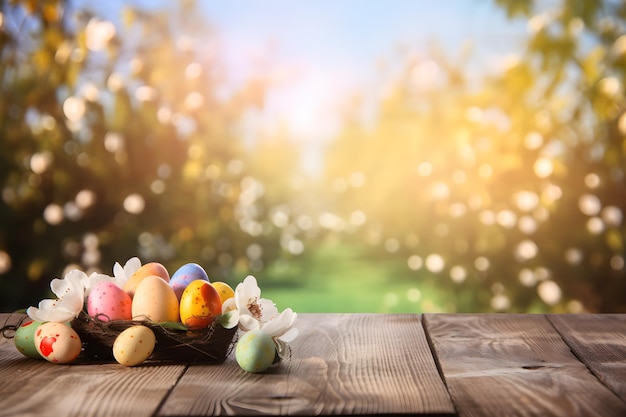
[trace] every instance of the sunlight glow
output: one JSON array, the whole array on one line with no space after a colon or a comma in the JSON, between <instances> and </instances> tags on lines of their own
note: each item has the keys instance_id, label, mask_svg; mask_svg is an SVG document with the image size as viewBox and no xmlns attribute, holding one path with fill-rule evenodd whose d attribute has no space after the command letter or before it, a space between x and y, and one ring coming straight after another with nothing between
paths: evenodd
<instances>
[{"instance_id":1,"label":"sunlight glow","mask_svg":"<svg viewBox=\"0 0 626 417\"><path fill-rule=\"evenodd\" d=\"M514 228L517 223L517 215L511 210L506 209L499 211L496 215L496 220L499 225L506 229L510 229Z\"/></svg>"},{"instance_id":2,"label":"sunlight glow","mask_svg":"<svg viewBox=\"0 0 626 417\"><path fill-rule=\"evenodd\" d=\"M145 201L143 197L136 193L134 193L129 195L124 199L123 203L123 207L128 213L133 214L139 214L144 211L145 205Z\"/></svg>"},{"instance_id":3,"label":"sunlight glow","mask_svg":"<svg viewBox=\"0 0 626 417\"><path fill-rule=\"evenodd\" d=\"M525 234L532 234L536 232L538 225L537 226L537 221L534 217L528 216L526 215L521 217L518 222L518 226L519 230L523 232Z\"/></svg>"},{"instance_id":4,"label":"sunlight glow","mask_svg":"<svg viewBox=\"0 0 626 417\"><path fill-rule=\"evenodd\" d=\"M437 254L431 254L426 257L425 263L426 267L430 272L437 273L441 272L445 268L445 263L444 259L441 255Z\"/></svg>"},{"instance_id":5,"label":"sunlight glow","mask_svg":"<svg viewBox=\"0 0 626 417\"><path fill-rule=\"evenodd\" d=\"M551 159L544 157L537 159L534 165L534 171L538 178L547 178L552 174L554 167Z\"/></svg>"},{"instance_id":6,"label":"sunlight glow","mask_svg":"<svg viewBox=\"0 0 626 417\"><path fill-rule=\"evenodd\" d=\"M192 62L185 67L185 76L190 79L194 79L198 78L202 74L203 70L201 65L200 64L196 62Z\"/></svg>"},{"instance_id":7,"label":"sunlight glow","mask_svg":"<svg viewBox=\"0 0 626 417\"><path fill-rule=\"evenodd\" d=\"M46 222L51 225L57 225L61 223L64 217L63 213L63 209L60 205L56 204L50 204L44 209L43 216Z\"/></svg>"},{"instance_id":8,"label":"sunlight glow","mask_svg":"<svg viewBox=\"0 0 626 417\"><path fill-rule=\"evenodd\" d=\"M617 227L621 226L623 218L622 212L620 208L615 206L608 206L603 209L602 208L601 217L605 224L610 227Z\"/></svg>"},{"instance_id":9,"label":"sunlight glow","mask_svg":"<svg viewBox=\"0 0 626 417\"><path fill-rule=\"evenodd\" d=\"M602 233L604 230L604 224L600 218L596 217L593 217L587 220L586 227L588 231L588 232L594 235L598 235Z\"/></svg>"},{"instance_id":10,"label":"sunlight glow","mask_svg":"<svg viewBox=\"0 0 626 417\"><path fill-rule=\"evenodd\" d=\"M620 270L624 269L625 262L624 257L623 257L619 255L616 255L611 258L610 263L612 269L616 270Z\"/></svg>"},{"instance_id":11,"label":"sunlight glow","mask_svg":"<svg viewBox=\"0 0 626 417\"><path fill-rule=\"evenodd\" d=\"M514 196L515 203L520 210L528 212L534 210L539 204L539 196L535 193L531 191L526 191L522 190L517 192Z\"/></svg>"},{"instance_id":12,"label":"sunlight glow","mask_svg":"<svg viewBox=\"0 0 626 417\"><path fill-rule=\"evenodd\" d=\"M519 262L530 260L535 257L538 253L538 248L534 241L529 240L525 240L520 242L517 247L515 251L515 255Z\"/></svg>"},{"instance_id":13,"label":"sunlight glow","mask_svg":"<svg viewBox=\"0 0 626 417\"><path fill-rule=\"evenodd\" d=\"M53 155L49 152L39 152L41 153L36 153L31 156L30 161L30 167L34 174L43 174L50 166L53 160Z\"/></svg>"},{"instance_id":14,"label":"sunlight glow","mask_svg":"<svg viewBox=\"0 0 626 417\"><path fill-rule=\"evenodd\" d=\"M584 194L579 197L578 202L578 206L580 211L584 214L588 216L595 216L599 214L601 209L601 203L600 199L596 196L592 194Z\"/></svg>"},{"instance_id":15,"label":"sunlight glow","mask_svg":"<svg viewBox=\"0 0 626 417\"><path fill-rule=\"evenodd\" d=\"M518 279L521 284L527 287L532 287L536 285L537 281L535 274L532 270L528 268L523 268L525 269L520 270L518 274Z\"/></svg>"},{"instance_id":16,"label":"sunlight glow","mask_svg":"<svg viewBox=\"0 0 626 417\"><path fill-rule=\"evenodd\" d=\"M497 311L503 311L507 310L511 307L511 303L509 297L503 294L497 294L492 297L491 302L490 304L493 309Z\"/></svg>"},{"instance_id":17,"label":"sunlight glow","mask_svg":"<svg viewBox=\"0 0 626 417\"><path fill-rule=\"evenodd\" d=\"M583 254L582 250L581 250L577 248L570 248L566 250L565 255L565 260L571 265L577 265L581 263L583 259L584 254Z\"/></svg>"},{"instance_id":18,"label":"sunlight glow","mask_svg":"<svg viewBox=\"0 0 626 417\"><path fill-rule=\"evenodd\" d=\"M533 131L534 132L529 132L524 138L524 144L527 149L532 150L538 149L542 146L544 141L543 137L539 132Z\"/></svg>"},{"instance_id":19,"label":"sunlight glow","mask_svg":"<svg viewBox=\"0 0 626 417\"><path fill-rule=\"evenodd\" d=\"M12 265L12 263L10 255L6 252L2 250L0 250L0 274L4 274L10 270ZM0 14L0 21L1 19L1 12Z\"/></svg>"},{"instance_id":20,"label":"sunlight glow","mask_svg":"<svg viewBox=\"0 0 626 417\"><path fill-rule=\"evenodd\" d=\"M84 115L86 110L86 106L84 101L81 97L71 96L64 101L63 106L63 111L67 119L72 122L76 122L80 120Z\"/></svg>"},{"instance_id":21,"label":"sunlight glow","mask_svg":"<svg viewBox=\"0 0 626 417\"><path fill-rule=\"evenodd\" d=\"M465 269L461 266L455 265L457 266L453 266L450 270L450 277L452 281L458 284L464 282L467 276L467 273Z\"/></svg>"},{"instance_id":22,"label":"sunlight glow","mask_svg":"<svg viewBox=\"0 0 626 417\"><path fill-rule=\"evenodd\" d=\"M109 21L99 19L101 18L93 17L88 23L85 30L86 40L86 46L92 51L99 51L105 48L107 45L115 35L116 31L114 24Z\"/></svg>"},{"instance_id":23,"label":"sunlight glow","mask_svg":"<svg viewBox=\"0 0 626 417\"><path fill-rule=\"evenodd\" d=\"M433 170L432 165L429 161L423 161L425 162L421 162L417 167L418 174L424 177L430 176Z\"/></svg>"},{"instance_id":24,"label":"sunlight glow","mask_svg":"<svg viewBox=\"0 0 626 417\"><path fill-rule=\"evenodd\" d=\"M417 255L412 255L408 258L407 263L409 268L414 271L421 269L423 265L423 261L421 257Z\"/></svg>"},{"instance_id":25,"label":"sunlight glow","mask_svg":"<svg viewBox=\"0 0 626 417\"><path fill-rule=\"evenodd\" d=\"M419 302L422 296L422 295L421 291L417 288L413 287L407 290L406 296L408 300L409 301L415 303L415 302Z\"/></svg>"},{"instance_id":26,"label":"sunlight glow","mask_svg":"<svg viewBox=\"0 0 626 417\"><path fill-rule=\"evenodd\" d=\"M474 264L475 268L479 271L483 272L488 270L490 266L490 262L489 259L483 256L480 256L475 259Z\"/></svg>"},{"instance_id":27,"label":"sunlight glow","mask_svg":"<svg viewBox=\"0 0 626 417\"><path fill-rule=\"evenodd\" d=\"M537 290L539 296L543 302L549 305L554 305L558 303L561 299L562 293L561 289L558 284L551 280L547 280L540 283Z\"/></svg>"}]
</instances>

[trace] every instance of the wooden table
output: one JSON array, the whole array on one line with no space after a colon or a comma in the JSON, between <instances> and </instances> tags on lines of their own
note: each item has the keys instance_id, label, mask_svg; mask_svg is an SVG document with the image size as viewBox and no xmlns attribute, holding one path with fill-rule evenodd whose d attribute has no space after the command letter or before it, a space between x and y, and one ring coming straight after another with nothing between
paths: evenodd
<instances>
[{"instance_id":1,"label":"wooden table","mask_svg":"<svg viewBox=\"0 0 626 417\"><path fill-rule=\"evenodd\" d=\"M14 347L12 341L0 338L0 416L197 416L227 414L337 414L487 416L626 416L626 315L504 315L428 314L422 315L346 314L301 314L296 324L301 334L292 344L292 356L265 374L248 374L241 370L231 356L221 365L181 365L126 367L116 364L58 365L22 357ZM0 324L16 317L0 313Z\"/></svg>"}]
</instances>

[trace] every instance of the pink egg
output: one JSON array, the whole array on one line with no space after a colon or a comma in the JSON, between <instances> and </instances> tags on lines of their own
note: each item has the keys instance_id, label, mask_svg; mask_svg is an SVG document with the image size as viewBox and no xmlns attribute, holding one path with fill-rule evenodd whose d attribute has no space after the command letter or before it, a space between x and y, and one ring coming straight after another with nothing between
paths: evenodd
<instances>
[{"instance_id":1,"label":"pink egg","mask_svg":"<svg viewBox=\"0 0 626 417\"><path fill-rule=\"evenodd\" d=\"M87 302L87 312L92 317L96 317L102 321L117 320L130 320L132 317L132 300L128 293L112 282L99 282L90 291Z\"/></svg>"},{"instance_id":2,"label":"pink egg","mask_svg":"<svg viewBox=\"0 0 626 417\"><path fill-rule=\"evenodd\" d=\"M42 357L51 362L62 364L71 362L79 356L82 348L82 343L77 333L69 326L63 323L47 322L38 327L35 333L35 346L38 352Z\"/></svg>"}]
</instances>

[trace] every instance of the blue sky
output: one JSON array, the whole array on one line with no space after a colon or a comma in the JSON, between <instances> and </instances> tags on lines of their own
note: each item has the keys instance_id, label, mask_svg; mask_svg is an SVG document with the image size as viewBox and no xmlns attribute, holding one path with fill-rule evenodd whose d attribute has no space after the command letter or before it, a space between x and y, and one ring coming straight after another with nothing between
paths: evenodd
<instances>
[{"instance_id":1,"label":"blue sky","mask_svg":"<svg viewBox=\"0 0 626 417\"><path fill-rule=\"evenodd\" d=\"M219 56L227 66L229 81L235 84L264 68L279 81L266 98L265 109L248 117L249 133L271 129L284 121L290 126L294 139L309 147L311 156L337 131L339 121L337 108L343 105L337 97L348 97L353 90L376 92L381 86L378 62L392 62L399 44L424 57L429 46L434 40L450 58L456 57L467 42L471 42L473 59L467 71L481 71L490 68L505 56L519 51L526 33L526 22L522 20L509 21L503 10L495 5L495 0L333 0L302 1L278 0L242 0L220 1L198 0L198 5L209 27L215 28L219 41ZM167 7L173 5L173 0L136 0L131 3L146 7ZM121 0L91 5L96 8L104 7L109 15L126 3Z\"/></svg>"},{"instance_id":2,"label":"blue sky","mask_svg":"<svg viewBox=\"0 0 626 417\"><path fill-rule=\"evenodd\" d=\"M256 70L265 57L271 61L270 68L288 78L266 99L266 107L262 114L251 116L251 132L274 125L280 120L287 121L293 132L294 138L308 148L311 160L304 163L315 166L315 153L334 133L338 127L337 97L345 97L355 89L373 91L381 86L376 64L381 61L391 62L400 44L416 53L425 55L431 42L437 42L449 57L456 57L467 42L472 42L472 67L467 71L488 69L505 56L519 51L526 32L526 21L509 21L502 9L498 8L493 0L405 0L383 1L379 0L299 1L277 0L236 0L227 2L207 1L199 3L208 20L216 29L221 41L220 50L230 69L229 75L234 80L243 79Z\"/></svg>"}]
</instances>

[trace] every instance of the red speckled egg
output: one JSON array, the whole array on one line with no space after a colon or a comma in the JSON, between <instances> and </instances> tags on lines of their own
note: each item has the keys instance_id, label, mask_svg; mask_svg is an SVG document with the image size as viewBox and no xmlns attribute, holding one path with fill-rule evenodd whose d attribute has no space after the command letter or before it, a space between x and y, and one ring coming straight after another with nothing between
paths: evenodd
<instances>
[{"instance_id":1,"label":"red speckled egg","mask_svg":"<svg viewBox=\"0 0 626 417\"><path fill-rule=\"evenodd\" d=\"M42 357L51 362L62 364L71 362L79 356L82 348L82 343L77 333L65 323L48 322L41 325L35 333L35 346L38 352Z\"/></svg>"}]
</instances>

